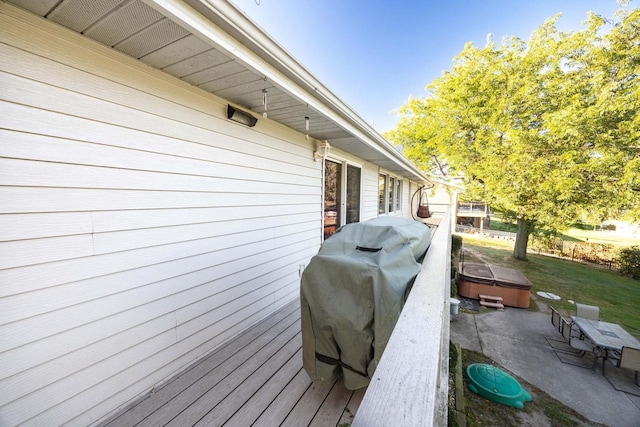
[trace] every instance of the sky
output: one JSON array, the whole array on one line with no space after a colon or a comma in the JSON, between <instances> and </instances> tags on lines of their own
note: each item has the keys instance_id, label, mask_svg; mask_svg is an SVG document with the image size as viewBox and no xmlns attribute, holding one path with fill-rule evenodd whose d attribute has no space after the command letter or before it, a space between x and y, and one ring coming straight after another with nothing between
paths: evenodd
<instances>
[{"instance_id":1,"label":"sky","mask_svg":"<svg viewBox=\"0 0 640 427\"><path fill-rule=\"evenodd\" d=\"M498 43L503 36L515 36L525 40L548 18L562 12L556 27L563 31L580 30L589 10L611 19L618 6L616 0L308 0L230 0L330 90L380 133L394 128L398 118L397 109L411 97L417 98L426 96L425 87L453 65L453 57L462 51L467 41L483 47L490 32ZM632 0L626 8L637 7L640 0Z\"/></svg>"}]
</instances>

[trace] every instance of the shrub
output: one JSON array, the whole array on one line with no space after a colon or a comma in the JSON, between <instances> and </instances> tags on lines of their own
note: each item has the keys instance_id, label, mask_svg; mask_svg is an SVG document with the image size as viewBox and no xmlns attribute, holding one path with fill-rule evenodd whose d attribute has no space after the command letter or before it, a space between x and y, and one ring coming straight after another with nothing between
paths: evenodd
<instances>
[{"instance_id":1,"label":"shrub","mask_svg":"<svg viewBox=\"0 0 640 427\"><path fill-rule=\"evenodd\" d=\"M562 239L556 236L552 233L534 233L530 238L530 244L532 249L536 249L553 253L560 252L562 251L563 243Z\"/></svg>"},{"instance_id":2,"label":"shrub","mask_svg":"<svg viewBox=\"0 0 640 427\"><path fill-rule=\"evenodd\" d=\"M456 235L452 235L452 243L451 248L452 256L457 256L462 246L463 240L461 236Z\"/></svg>"},{"instance_id":3,"label":"shrub","mask_svg":"<svg viewBox=\"0 0 640 427\"><path fill-rule=\"evenodd\" d=\"M451 250L451 288L450 297L457 297L457 285L456 278L458 259L459 254L462 247L463 240L461 236L456 235L452 235Z\"/></svg>"},{"instance_id":4,"label":"shrub","mask_svg":"<svg viewBox=\"0 0 640 427\"><path fill-rule=\"evenodd\" d=\"M619 256L618 260L620 267L620 273L631 277L636 280L640 280L640 246L630 246L632 247L625 248L621 250Z\"/></svg>"}]
</instances>

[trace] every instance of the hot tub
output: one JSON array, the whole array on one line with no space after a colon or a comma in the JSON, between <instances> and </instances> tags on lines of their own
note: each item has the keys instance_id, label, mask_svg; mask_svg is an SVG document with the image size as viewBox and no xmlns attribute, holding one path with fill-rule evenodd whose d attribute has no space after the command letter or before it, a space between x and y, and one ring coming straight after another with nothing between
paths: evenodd
<instances>
[{"instance_id":1,"label":"hot tub","mask_svg":"<svg viewBox=\"0 0 640 427\"><path fill-rule=\"evenodd\" d=\"M520 271L514 269L501 267L489 264L463 263L460 266L458 282L458 292L461 296L474 299L480 299L479 295L484 295L499 296L503 298L502 304L520 308L529 308L531 283Z\"/></svg>"}]
</instances>

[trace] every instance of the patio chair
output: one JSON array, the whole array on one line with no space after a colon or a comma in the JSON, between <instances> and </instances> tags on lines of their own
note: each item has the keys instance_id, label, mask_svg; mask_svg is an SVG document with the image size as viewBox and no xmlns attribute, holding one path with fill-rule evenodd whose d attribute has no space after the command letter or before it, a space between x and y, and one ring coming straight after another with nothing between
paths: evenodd
<instances>
[{"instance_id":1,"label":"patio chair","mask_svg":"<svg viewBox=\"0 0 640 427\"><path fill-rule=\"evenodd\" d=\"M576 303L576 316L587 319L596 320L600 321L599 311L599 307L591 305Z\"/></svg>"},{"instance_id":2,"label":"patio chair","mask_svg":"<svg viewBox=\"0 0 640 427\"><path fill-rule=\"evenodd\" d=\"M549 306L551 310L551 322L554 328L558 333L562 334L560 320L561 316L559 312L553 307ZM556 349L557 347L554 346L554 343L557 342L568 344L568 342L563 339L554 338L544 336L552 348Z\"/></svg>"},{"instance_id":3,"label":"patio chair","mask_svg":"<svg viewBox=\"0 0 640 427\"><path fill-rule=\"evenodd\" d=\"M573 349L577 350L577 353L583 356L587 352L593 352L594 348L594 345L588 338L575 334L573 329L573 325L570 321L568 323L564 317L560 316L561 332L564 338L569 344Z\"/></svg>"},{"instance_id":4,"label":"patio chair","mask_svg":"<svg viewBox=\"0 0 640 427\"><path fill-rule=\"evenodd\" d=\"M605 362L603 359L603 374L608 381L612 385L614 389L638 396L640 396L640 384L639 380L640 362L640 349L631 347L622 347L619 358L615 359L610 359L614 366L634 371L635 384L638 388L638 393L635 393L629 390L621 389L606 375L605 366Z\"/></svg>"},{"instance_id":5,"label":"patio chair","mask_svg":"<svg viewBox=\"0 0 640 427\"><path fill-rule=\"evenodd\" d=\"M559 332L560 332L560 315L559 313L554 307L550 306L551 312L552 310L551 317L551 322L555 329Z\"/></svg>"},{"instance_id":6,"label":"patio chair","mask_svg":"<svg viewBox=\"0 0 640 427\"><path fill-rule=\"evenodd\" d=\"M570 348L566 349L553 348L556 354L562 363L569 364L585 368L594 370L597 362L597 356L595 352L595 346L588 338L576 336L572 331L572 323L567 321L563 316L560 316L560 331L564 339L565 343L569 344ZM588 352L593 355L593 361L587 365L584 363L574 362L569 359L563 359L562 354L574 357L583 357Z\"/></svg>"}]
</instances>

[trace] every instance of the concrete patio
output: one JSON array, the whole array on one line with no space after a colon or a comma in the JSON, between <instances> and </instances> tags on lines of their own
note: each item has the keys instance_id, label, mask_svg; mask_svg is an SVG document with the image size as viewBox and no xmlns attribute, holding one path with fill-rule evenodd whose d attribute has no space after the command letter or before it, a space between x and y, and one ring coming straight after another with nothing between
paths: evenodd
<instances>
[{"instance_id":1,"label":"concrete patio","mask_svg":"<svg viewBox=\"0 0 640 427\"><path fill-rule=\"evenodd\" d=\"M602 374L601 361L595 373L583 367L563 363L546 337L560 339L560 335L553 327L550 320L550 313L536 312L515 308L506 308L504 312L494 311L481 314L461 313L451 319L451 340L464 348L483 353L513 373L544 391L554 398L577 411L591 421L607 425L635 427L640 426L640 397L615 390ZM607 362L606 371L608 376L628 390L633 388L633 372L615 368ZM593 358L587 355L582 358L567 356L588 367Z\"/></svg>"}]
</instances>

